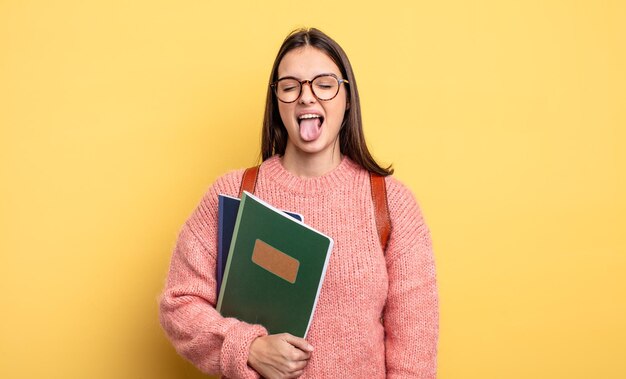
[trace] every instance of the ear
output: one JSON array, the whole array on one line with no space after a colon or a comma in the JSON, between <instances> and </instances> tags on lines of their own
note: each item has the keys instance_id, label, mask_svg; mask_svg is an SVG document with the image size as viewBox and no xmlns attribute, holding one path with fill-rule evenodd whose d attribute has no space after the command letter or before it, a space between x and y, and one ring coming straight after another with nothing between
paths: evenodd
<instances>
[{"instance_id":1,"label":"ear","mask_svg":"<svg viewBox=\"0 0 626 379\"><path fill-rule=\"evenodd\" d=\"M350 109L350 99L347 99L346 104L346 111Z\"/></svg>"}]
</instances>

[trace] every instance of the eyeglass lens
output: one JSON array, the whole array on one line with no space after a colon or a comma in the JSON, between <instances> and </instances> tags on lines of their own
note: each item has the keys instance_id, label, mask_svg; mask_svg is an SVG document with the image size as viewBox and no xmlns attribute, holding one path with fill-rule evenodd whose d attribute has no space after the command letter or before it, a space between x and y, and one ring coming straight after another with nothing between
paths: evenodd
<instances>
[{"instance_id":1,"label":"eyeglass lens","mask_svg":"<svg viewBox=\"0 0 626 379\"><path fill-rule=\"evenodd\" d=\"M333 98L337 95L339 88L339 81L333 76L325 75L314 78L310 85L312 91L316 98L320 100L329 100ZM302 85L300 81L292 78L285 78L278 81L276 85L276 94L279 99L284 102L294 102L299 98L302 90Z\"/></svg>"}]
</instances>

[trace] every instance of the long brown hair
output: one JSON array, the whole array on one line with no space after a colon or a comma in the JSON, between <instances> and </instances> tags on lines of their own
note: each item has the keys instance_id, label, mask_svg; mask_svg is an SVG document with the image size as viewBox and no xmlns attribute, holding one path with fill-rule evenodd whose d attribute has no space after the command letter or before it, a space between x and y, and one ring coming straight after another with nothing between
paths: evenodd
<instances>
[{"instance_id":1,"label":"long brown hair","mask_svg":"<svg viewBox=\"0 0 626 379\"><path fill-rule=\"evenodd\" d=\"M377 173L384 176L393 174L392 167L383 168L372 157L367 147L363 133L359 96L356 82L351 65L343 49L331 38L319 30L314 28L296 29L287 36L280 48L273 65L270 77L270 84L277 80L278 66L285 55L292 50L307 46L316 48L328 55L339 68L344 79L348 79L348 98L349 106L346 112L339 136L341 153L345 155L368 171ZM276 154L284 155L288 139L288 135L279 113L278 106L278 101L271 87L268 84L265 113L263 122L261 156L263 161Z\"/></svg>"}]
</instances>

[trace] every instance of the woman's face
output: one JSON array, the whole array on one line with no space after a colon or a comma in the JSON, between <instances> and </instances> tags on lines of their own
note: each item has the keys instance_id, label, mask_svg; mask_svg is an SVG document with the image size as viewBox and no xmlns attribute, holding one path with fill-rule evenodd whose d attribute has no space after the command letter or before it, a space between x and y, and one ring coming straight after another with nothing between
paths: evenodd
<instances>
[{"instance_id":1,"label":"woman's face","mask_svg":"<svg viewBox=\"0 0 626 379\"><path fill-rule=\"evenodd\" d=\"M307 83L302 85L302 91L300 97L293 103L284 103L278 100L279 113L289 136L286 149L286 154L292 153L321 154L339 154L339 133L347 107L347 95L345 84L339 85L339 91L333 99L325 101L321 101L314 96L311 90L311 86ZM337 65L322 51L310 46L306 46L288 52L281 61L278 67L278 79L289 76L301 80L311 80L321 74L334 74L337 78L342 79L341 73Z\"/></svg>"}]
</instances>

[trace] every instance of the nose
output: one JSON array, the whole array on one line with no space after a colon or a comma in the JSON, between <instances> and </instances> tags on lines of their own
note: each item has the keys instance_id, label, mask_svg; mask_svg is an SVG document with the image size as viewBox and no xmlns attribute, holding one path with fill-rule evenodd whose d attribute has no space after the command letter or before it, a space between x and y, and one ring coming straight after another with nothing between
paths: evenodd
<instances>
[{"instance_id":1,"label":"nose","mask_svg":"<svg viewBox=\"0 0 626 379\"><path fill-rule=\"evenodd\" d=\"M309 81L305 81L307 82L302 83L302 87L301 91L302 91L300 98L300 103L311 103L317 100L312 90L312 83Z\"/></svg>"}]
</instances>

